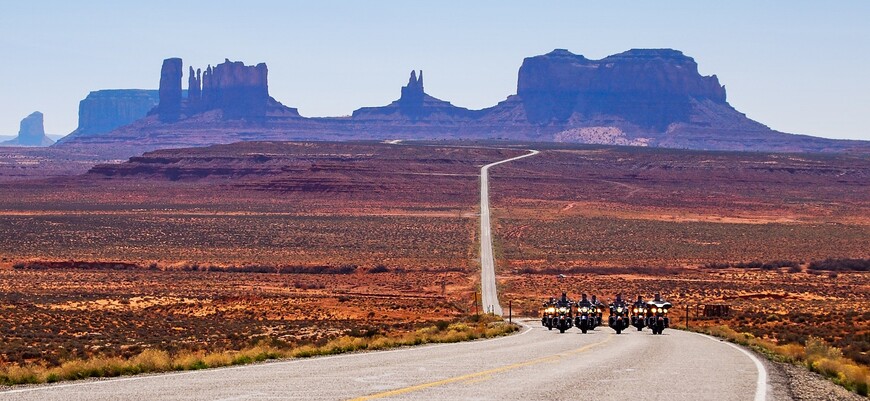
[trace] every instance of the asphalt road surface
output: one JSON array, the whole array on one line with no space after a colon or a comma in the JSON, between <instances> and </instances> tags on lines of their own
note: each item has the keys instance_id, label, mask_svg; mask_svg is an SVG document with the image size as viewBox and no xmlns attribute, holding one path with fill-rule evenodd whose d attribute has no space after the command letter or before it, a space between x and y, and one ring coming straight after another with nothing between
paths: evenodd
<instances>
[{"instance_id":1,"label":"asphalt road surface","mask_svg":"<svg viewBox=\"0 0 870 401\"><path fill-rule=\"evenodd\" d=\"M223 400L555 400L578 399L601 400L763 400L766 385L762 385L761 398L757 398L756 383L762 378L754 360L737 347L705 336L676 330L666 330L664 335L632 331L617 335L610 329L601 327L584 335L574 328L563 334L543 328L537 322L530 322L521 334L487 340L453 344L424 346L388 351L352 354L209 370L22 388L0 393L0 400Z\"/></svg>"},{"instance_id":2,"label":"asphalt road surface","mask_svg":"<svg viewBox=\"0 0 870 401\"><path fill-rule=\"evenodd\" d=\"M484 312L491 313L502 316L503 312L498 300L495 273L495 266L492 245L490 214L488 191L488 172L491 167L538 154L538 150L531 150L528 154L500 161L486 165L481 168L481 177L480 181L481 187L480 214L481 234L480 238L481 276L481 304Z\"/></svg>"}]
</instances>

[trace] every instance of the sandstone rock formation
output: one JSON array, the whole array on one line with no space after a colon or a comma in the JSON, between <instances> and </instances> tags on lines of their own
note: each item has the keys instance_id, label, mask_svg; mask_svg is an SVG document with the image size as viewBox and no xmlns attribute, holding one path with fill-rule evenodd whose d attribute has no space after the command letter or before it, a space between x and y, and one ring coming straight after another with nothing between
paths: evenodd
<instances>
[{"instance_id":1,"label":"sandstone rock formation","mask_svg":"<svg viewBox=\"0 0 870 401\"><path fill-rule=\"evenodd\" d=\"M241 62L232 62L226 58L225 62L214 67L208 66L202 78L202 100L204 110L221 109L225 119L243 119L260 120L265 118L269 98L267 78L268 70L265 63L261 63L254 66L246 66Z\"/></svg>"},{"instance_id":2,"label":"sandstone rock formation","mask_svg":"<svg viewBox=\"0 0 870 401\"><path fill-rule=\"evenodd\" d=\"M228 59L224 62L213 67L209 65L205 70L189 68L187 98L182 100L181 80L182 60L177 58L164 60L160 84L160 103L149 113L157 115L162 122L171 122L211 111L219 111L223 120L243 120L254 123L264 123L268 115L286 118L299 117L295 109L285 107L270 97L268 91L268 70L265 62L251 67L241 62L233 62Z\"/></svg>"},{"instance_id":3,"label":"sandstone rock formation","mask_svg":"<svg viewBox=\"0 0 870 401\"><path fill-rule=\"evenodd\" d=\"M24 118L20 123L20 129L17 137L11 140L0 143L0 145L9 146L47 146L51 145L55 142L45 135L43 113L36 111Z\"/></svg>"},{"instance_id":4,"label":"sandstone rock formation","mask_svg":"<svg viewBox=\"0 0 870 401\"><path fill-rule=\"evenodd\" d=\"M202 96L202 72L200 68L194 71L193 67L189 67L188 92L188 100L190 107L194 108L199 107Z\"/></svg>"},{"instance_id":5,"label":"sandstone rock formation","mask_svg":"<svg viewBox=\"0 0 870 401\"><path fill-rule=\"evenodd\" d=\"M450 103L433 97L425 93L423 83L423 71L419 71L419 76L412 69L407 86L401 87L400 98L389 105L381 107L371 107L361 108L353 112L353 119L362 121L369 120L405 120L416 121L429 119L434 120L468 120L474 118L474 111L455 106Z\"/></svg>"},{"instance_id":6,"label":"sandstone rock formation","mask_svg":"<svg viewBox=\"0 0 870 401\"><path fill-rule=\"evenodd\" d=\"M691 100L708 101L724 105L726 101L725 90L719 83L716 76L701 76L694 60L678 51L669 49L635 49L599 60L591 60L562 49L558 49L545 55L525 59L519 71L517 95L521 97L527 115L531 123L566 122L573 117L577 119L592 119L598 116L609 116L646 129L664 131L673 122L688 122L692 111Z\"/></svg>"},{"instance_id":7,"label":"sandstone rock formation","mask_svg":"<svg viewBox=\"0 0 870 401\"><path fill-rule=\"evenodd\" d=\"M116 90L102 90L90 92L87 97L79 103L79 115L78 128L69 137L80 135L96 135L105 133L117 128L131 123L146 116L159 102L159 92L155 90L129 89L118 89Z\"/></svg>"},{"instance_id":8,"label":"sandstone rock formation","mask_svg":"<svg viewBox=\"0 0 870 401\"><path fill-rule=\"evenodd\" d=\"M182 59L178 58L170 58L163 61L160 78L159 87L159 103L153 112L160 117L161 121L168 122L176 121L180 118L182 99L182 90L181 86L182 74Z\"/></svg>"}]
</instances>

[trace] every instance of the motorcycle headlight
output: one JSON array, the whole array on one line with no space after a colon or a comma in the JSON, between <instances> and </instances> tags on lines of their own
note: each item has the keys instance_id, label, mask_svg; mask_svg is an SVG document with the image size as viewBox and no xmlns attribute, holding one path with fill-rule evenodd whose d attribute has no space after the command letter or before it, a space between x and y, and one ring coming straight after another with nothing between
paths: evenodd
<instances>
[{"instance_id":1,"label":"motorcycle headlight","mask_svg":"<svg viewBox=\"0 0 870 401\"><path fill-rule=\"evenodd\" d=\"M663 308L658 308L657 311L659 313L663 313Z\"/></svg>"},{"instance_id":2,"label":"motorcycle headlight","mask_svg":"<svg viewBox=\"0 0 870 401\"><path fill-rule=\"evenodd\" d=\"M547 311L549 313L553 313L555 312L555 308L551 307L552 308L548 308Z\"/></svg>"},{"instance_id":3,"label":"motorcycle headlight","mask_svg":"<svg viewBox=\"0 0 870 401\"><path fill-rule=\"evenodd\" d=\"M567 309L563 307L561 307L560 309L559 307L559 312L562 313L566 313L567 311Z\"/></svg>"},{"instance_id":4,"label":"motorcycle headlight","mask_svg":"<svg viewBox=\"0 0 870 401\"><path fill-rule=\"evenodd\" d=\"M601 313L601 309L600 308L596 308L596 312L599 313Z\"/></svg>"},{"instance_id":5,"label":"motorcycle headlight","mask_svg":"<svg viewBox=\"0 0 870 401\"><path fill-rule=\"evenodd\" d=\"M623 313L623 309L622 307L618 307L617 310L617 312L621 313L622 311Z\"/></svg>"},{"instance_id":6,"label":"motorcycle headlight","mask_svg":"<svg viewBox=\"0 0 870 401\"><path fill-rule=\"evenodd\" d=\"M668 313L668 309L663 309L663 313L667 314Z\"/></svg>"},{"instance_id":7,"label":"motorcycle headlight","mask_svg":"<svg viewBox=\"0 0 870 401\"><path fill-rule=\"evenodd\" d=\"M581 309L581 313L582 312L584 313L588 311L588 308L586 307L582 307Z\"/></svg>"}]
</instances>

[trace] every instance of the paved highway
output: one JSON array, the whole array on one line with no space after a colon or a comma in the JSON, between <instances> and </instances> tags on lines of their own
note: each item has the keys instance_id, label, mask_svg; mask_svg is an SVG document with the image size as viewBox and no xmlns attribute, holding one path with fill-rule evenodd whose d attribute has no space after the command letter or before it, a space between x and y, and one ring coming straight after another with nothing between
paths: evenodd
<instances>
[{"instance_id":1,"label":"paved highway","mask_svg":"<svg viewBox=\"0 0 870 401\"><path fill-rule=\"evenodd\" d=\"M501 316L503 312L498 300L495 273L495 268L492 244L490 213L488 191L488 172L491 167L538 154L538 150L531 150L530 153L516 157L488 164L481 168L480 191L481 196L480 201L480 222L481 226L480 233L481 294L481 303L485 312L495 314Z\"/></svg>"},{"instance_id":2,"label":"paved highway","mask_svg":"<svg viewBox=\"0 0 870 401\"><path fill-rule=\"evenodd\" d=\"M564 334L548 330L531 321L521 334L489 340L445 345L435 345L380 352L352 354L211 370L24 388L0 393L0 400L49 400L66 401L91 400L490 400L555 400L576 399L603 400L764 400L764 385L759 399L756 395L756 384L760 376L754 360L732 345L700 335L668 329L663 336L653 336L649 331L615 334L608 328L599 328L585 335L574 329Z\"/></svg>"}]
</instances>

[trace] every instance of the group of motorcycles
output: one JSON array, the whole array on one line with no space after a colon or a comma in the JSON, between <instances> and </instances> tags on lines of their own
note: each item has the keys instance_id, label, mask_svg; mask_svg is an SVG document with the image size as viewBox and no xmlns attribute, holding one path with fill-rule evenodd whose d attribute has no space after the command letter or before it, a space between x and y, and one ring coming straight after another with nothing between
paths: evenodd
<instances>
[{"instance_id":1,"label":"group of motorcycles","mask_svg":"<svg viewBox=\"0 0 870 401\"><path fill-rule=\"evenodd\" d=\"M636 327L638 331L642 331L644 327L649 327L653 334L661 334L669 325L668 311L673 306L669 302L662 300L660 294L655 294L654 299L646 302L639 295L637 301L630 305L622 299L621 294L617 294L615 299L609 306L597 300L595 294L588 300L586 294L582 294L580 300L575 302L569 299L566 293L562 293L561 299L552 298L545 303L541 323L550 330L557 329L562 333L575 326L584 334L602 324L604 310L609 309L609 315L607 321L609 327L619 334L630 326Z\"/></svg>"}]
</instances>

